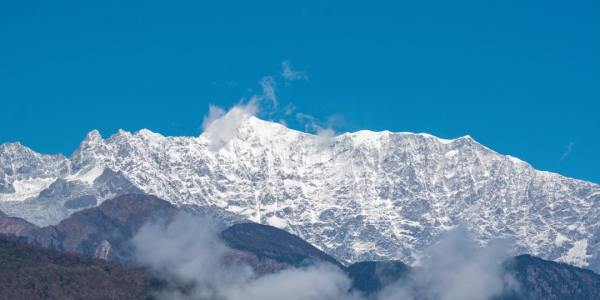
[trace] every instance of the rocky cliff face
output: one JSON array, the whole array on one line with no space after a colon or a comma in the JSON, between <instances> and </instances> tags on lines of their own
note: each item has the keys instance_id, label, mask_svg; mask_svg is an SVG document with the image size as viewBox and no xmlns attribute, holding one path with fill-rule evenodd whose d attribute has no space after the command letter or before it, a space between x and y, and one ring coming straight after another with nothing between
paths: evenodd
<instances>
[{"instance_id":1,"label":"rocky cliff face","mask_svg":"<svg viewBox=\"0 0 600 300\"><path fill-rule=\"evenodd\" d=\"M452 140L445 140L424 134L361 131L332 137L316 136L288 129L279 124L264 121L245 115L233 127L209 129L200 137L167 137L145 130L134 133L122 131L104 140L97 131L91 132L71 158L40 155L18 144L3 145L0 149L0 209L12 216L17 216L39 225L55 224L74 212L119 194L135 191L156 195L178 206L211 207L235 216L285 229L303 238L342 261L398 259L410 263L420 260L422 250L433 242L441 233L458 224L465 224L481 243L497 237L515 238L515 253L531 253L545 258L600 270L600 185L536 170L523 161L494 152L467 136Z\"/></svg>"}]
</instances>

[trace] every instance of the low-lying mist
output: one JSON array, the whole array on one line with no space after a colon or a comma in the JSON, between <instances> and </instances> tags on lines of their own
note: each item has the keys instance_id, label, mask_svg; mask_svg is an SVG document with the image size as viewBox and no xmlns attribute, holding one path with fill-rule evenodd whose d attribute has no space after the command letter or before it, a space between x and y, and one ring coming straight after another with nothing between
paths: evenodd
<instances>
[{"instance_id":1,"label":"low-lying mist","mask_svg":"<svg viewBox=\"0 0 600 300\"><path fill-rule=\"evenodd\" d=\"M502 272L501 263L507 257L510 244L506 242L491 242L483 248L476 244L465 229L460 227L450 231L426 251L423 264L413 269L408 277L389 285L375 295L366 296L352 290L352 280L339 267L326 263L319 263L297 268L291 267L275 273L264 275L256 274L251 267L240 262L232 263L231 256L234 252L222 242L212 220L185 214L181 214L171 222L164 221L146 224L133 239L137 261L171 283L172 288L166 288L155 295L160 299L181 299L266 300L275 299L308 300L348 299L353 300L439 299L450 300L459 299L482 300L489 299L517 286L512 278Z\"/></svg>"},{"instance_id":2,"label":"low-lying mist","mask_svg":"<svg viewBox=\"0 0 600 300\"><path fill-rule=\"evenodd\" d=\"M416 299L465 300L480 300L489 299L518 288L517 282L508 274L503 271L502 263L508 256L511 244L508 240L493 241L482 247L478 245L464 227L459 226L443 234L440 239L426 250L422 265L414 269L408 279L391 285L383 289L379 294L377 300Z\"/></svg>"}]
</instances>

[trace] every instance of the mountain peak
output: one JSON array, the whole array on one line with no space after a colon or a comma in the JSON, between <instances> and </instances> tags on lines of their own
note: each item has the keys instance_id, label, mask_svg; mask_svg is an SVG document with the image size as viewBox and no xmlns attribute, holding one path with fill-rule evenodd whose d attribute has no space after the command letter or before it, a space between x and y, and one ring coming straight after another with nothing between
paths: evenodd
<instances>
[{"instance_id":1,"label":"mountain peak","mask_svg":"<svg viewBox=\"0 0 600 300\"><path fill-rule=\"evenodd\" d=\"M93 129L93 130L87 133L84 140L83 139L82 144L95 144L99 143L103 141L103 138L99 131L97 129Z\"/></svg>"},{"instance_id":2,"label":"mountain peak","mask_svg":"<svg viewBox=\"0 0 600 300\"><path fill-rule=\"evenodd\" d=\"M62 159L65 157L61 154L52 154L46 155L40 154L36 152L30 148L24 145L19 142L12 142L8 143L0 144L0 158L9 159L19 159L25 161L32 159L36 160L38 159L51 158Z\"/></svg>"},{"instance_id":3,"label":"mountain peak","mask_svg":"<svg viewBox=\"0 0 600 300\"><path fill-rule=\"evenodd\" d=\"M245 139L250 136L258 136L271 137L281 132L289 130L288 128L278 123L273 122L260 119L254 116L254 112L251 108L245 107L234 107L220 117L210 121L208 125L199 137L208 142L209 147L213 150L219 149L227 145L230 140L237 138Z\"/></svg>"},{"instance_id":4,"label":"mountain peak","mask_svg":"<svg viewBox=\"0 0 600 300\"><path fill-rule=\"evenodd\" d=\"M120 136L126 136L131 135L131 132L128 131L121 128L119 128L115 134L115 135Z\"/></svg>"},{"instance_id":5,"label":"mountain peak","mask_svg":"<svg viewBox=\"0 0 600 300\"><path fill-rule=\"evenodd\" d=\"M140 137L148 142L156 144L160 143L161 141L165 139L165 137L159 133L151 131L151 130L144 128L135 133L135 135Z\"/></svg>"},{"instance_id":6,"label":"mountain peak","mask_svg":"<svg viewBox=\"0 0 600 300\"><path fill-rule=\"evenodd\" d=\"M9 153L20 152L32 152L34 151L19 142L10 142L6 143L0 144L0 153L4 153L11 152Z\"/></svg>"},{"instance_id":7,"label":"mountain peak","mask_svg":"<svg viewBox=\"0 0 600 300\"><path fill-rule=\"evenodd\" d=\"M251 116L247 118L246 122L241 125L250 128L254 131L258 133L262 133L263 135L267 135L282 131L283 130L288 130L292 131L293 130L280 123L275 122L261 119L255 116Z\"/></svg>"}]
</instances>

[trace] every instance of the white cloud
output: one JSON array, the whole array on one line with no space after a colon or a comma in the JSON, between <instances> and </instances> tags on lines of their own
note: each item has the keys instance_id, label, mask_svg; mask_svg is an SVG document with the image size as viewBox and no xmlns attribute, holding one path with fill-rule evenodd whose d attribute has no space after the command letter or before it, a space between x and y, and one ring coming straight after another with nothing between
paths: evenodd
<instances>
[{"instance_id":1,"label":"white cloud","mask_svg":"<svg viewBox=\"0 0 600 300\"><path fill-rule=\"evenodd\" d=\"M321 148L326 148L332 145L335 140L336 133L332 125L334 118L329 118L326 124L322 124L317 118L311 115L303 113L296 113L296 118L299 123L304 125L305 131L315 134L317 138L316 140L318 144Z\"/></svg>"},{"instance_id":2,"label":"white cloud","mask_svg":"<svg viewBox=\"0 0 600 300\"><path fill-rule=\"evenodd\" d=\"M204 219L185 214L180 214L171 223L161 222L147 224L143 226L133 239L133 244L138 262L149 267L158 274L164 275L168 279L175 279L178 285L194 285L194 298L201 299L209 299L220 294L222 286L234 284L253 274L250 268L242 266L227 266L222 259L232 252L220 240L216 229L208 219ZM166 294L170 294L170 291L162 291Z\"/></svg>"},{"instance_id":3,"label":"white cloud","mask_svg":"<svg viewBox=\"0 0 600 300\"><path fill-rule=\"evenodd\" d=\"M292 103L288 103L283 109L283 114L286 116L291 116L294 112L296 109L296 108Z\"/></svg>"},{"instance_id":4,"label":"white cloud","mask_svg":"<svg viewBox=\"0 0 600 300\"><path fill-rule=\"evenodd\" d=\"M273 76L263 76L259 82L261 89L260 93L255 94L249 97L247 101L243 98L234 106L227 111L223 108L210 104L208 113L203 119L201 127L203 132L201 136L207 140L209 149L213 151L217 151L227 145L231 139L235 137L238 128L252 116L256 116L259 112L262 116L274 117L281 124L287 126L287 119L294 115L296 108L291 102L282 108L279 107L279 100L277 94L277 82ZM326 146L331 145L335 137L335 132L332 125L331 118L324 124L320 122L314 117L307 114L297 113L295 115L298 122L304 125L305 131L316 134L319 145ZM303 79L307 79L305 72L294 70L289 61L282 61L282 75L286 82Z\"/></svg>"},{"instance_id":5,"label":"white cloud","mask_svg":"<svg viewBox=\"0 0 600 300\"><path fill-rule=\"evenodd\" d=\"M261 94L254 95L251 97L249 102L254 102L258 106L263 107L266 109L277 109L278 105L278 101L276 93L276 89L277 83L275 79L271 76L264 76L259 83L262 90Z\"/></svg>"},{"instance_id":6,"label":"white cloud","mask_svg":"<svg viewBox=\"0 0 600 300\"><path fill-rule=\"evenodd\" d=\"M225 110L220 107L210 104L209 107L209 111L208 115L203 118L203 121L201 126L203 131L204 131L216 120L220 118L225 114Z\"/></svg>"},{"instance_id":7,"label":"white cloud","mask_svg":"<svg viewBox=\"0 0 600 300\"><path fill-rule=\"evenodd\" d=\"M385 288L378 296L378 300L415 299L470 300L485 300L490 299L516 287L516 281L503 272L501 262L508 257L508 252L510 248L510 242L501 240L491 242L482 248L477 244L464 227L458 227L444 234L441 239L426 251L424 263L413 271L408 279Z\"/></svg>"},{"instance_id":8,"label":"white cloud","mask_svg":"<svg viewBox=\"0 0 600 300\"><path fill-rule=\"evenodd\" d=\"M233 252L220 241L217 230L211 221L183 214L170 223L162 222L145 225L133 239L133 244L139 262L160 274L164 275L166 280L173 280L172 285L186 287L185 292L178 288L164 289L157 296L162 299L212 299L235 300L274 300L279 299L302 300L318 300L359 299L348 292L352 281L333 265L321 264L300 268L292 268L271 274L257 277L249 267L240 263L232 263L231 256Z\"/></svg>"},{"instance_id":9,"label":"white cloud","mask_svg":"<svg viewBox=\"0 0 600 300\"><path fill-rule=\"evenodd\" d=\"M274 300L284 299L293 300L330 300L359 299L359 297L348 292L352 283L349 278L334 266L328 265L318 265L304 268L292 268L273 274L266 275L250 281L245 284L228 291L226 299L237 300L255 300L253 299Z\"/></svg>"},{"instance_id":10,"label":"white cloud","mask_svg":"<svg viewBox=\"0 0 600 300\"><path fill-rule=\"evenodd\" d=\"M258 107L255 102L250 102L246 104L241 103L231 108L226 114L222 108L214 106L209 107L209 113L203 122L203 131L202 136L208 140L209 150L217 151L226 145L231 139L235 137L238 128L251 117L255 115L258 111Z\"/></svg>"},{"instance_id":11,"label":"white cloud","mask_svg":"<svg viewBox=\"0 0 600 300\"><path fill-rule=\"evenodd\" d=\"M243 99L236 105L231 108L226 112L223 108L214 105L210 105L208 114L203 118L202 127L203 133L201 135L209 141L209 150L217 151L226 145L234 137L239 127L251 117L256 115L261 111L271 112L276 110L278 106L278 101L276 93L276 80L271 76L265 76L259 82L261 89L261 93L252 96L245 104Z\"/></svg>"},{"instance_id":12,"label":"white cloud","mask_svg":"<svg viewBox=\"0 0 600 300\"><path fill-rule=\"evenodd\" d=\"M291 65L290 61L287 60L282 62L282 75L286 82L289 82L299 80L308 80L308 75L307 77L306 72L302 71L294 70Z\"/></svg>"},{"instance_id":13,"label":"white cloud","mask_svg":"<svg viewBox=\"0 0 600 300\"><path fill-rule=\"evenodd\" d=\"M336 134L334 130L330 128L325 128L317 127L316 131L317 141L317 142L321 148L327 148L331 146L332 146L335 141Z\"/></svg>"},{"instance_id":14,"label":"white cloud","mask_svg":"<svg viewBox=\"0 0 600 300\"><path fill-rule=\"evenodd\" d=\"M233 258L236 253L220 240L215 221L185 214L181 214L172 221L147 224L134 236L133 243L138 262L161 275L171 284L157 295L161 299L182 299L265 300L287 299L294 300L368 300L351 291L351 280L336 266L324 263L298 268L289 268L275 273L264 275L255 274L250 267ZM467 231L460 227L447 233L425 253L427 258L422 265L414 269L408 277L388 286L369 300L404 300L427 299L454 300L487 300L518 287L515 280L503 273L501 263L507 256L509 245L506 241L492 242L482 248L473 240ZM184 290L176 287L186 286Z\"/></svg>"},{"instance_id":15,"label":"white cloud","mask_svg":"<svg viewBox=\"0 0 600 300\"><path fill-rule=\"evenodd\" d=\"M560 161L562 161L570 155L573 149L574 144L573 142L569 142L566 147L565 150L561 156Z\"/></svg>"}]
</instances>

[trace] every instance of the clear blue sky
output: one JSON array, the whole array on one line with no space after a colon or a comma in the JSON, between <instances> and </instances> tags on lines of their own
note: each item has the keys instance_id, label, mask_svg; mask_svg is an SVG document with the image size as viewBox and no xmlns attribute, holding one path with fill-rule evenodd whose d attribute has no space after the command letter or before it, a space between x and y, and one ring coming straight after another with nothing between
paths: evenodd
<instances>
[{"instance_id":1,"label":"clear blue sky","mask_svg":"<svg viewBox=\"0 0 600 300\"><path fill-rule=\"evenodd\" d=\"M301 112L326 120L334 115L336 131L349 131L361 129L426 132L448 139L468 134L494 150L522 158L540 169L558 172L568 176L600 182L600 1L413 1L409 3L364 1L155 1L29 1L2 1L0 6L0 142L19 141L41 152L70 154L89 130L96 128L106 137L120 128L133 131L144 127L168 135L197 135L209 103L228 106L260 89L258 82L264 75L273 75L278 82L277 93L282 106L291 103ZM280 75L283 60L289 60L296 70L305 70L308 78L285 85ZM292 127L301 125L289 119Z\"/></svg>"}]
</instances>

